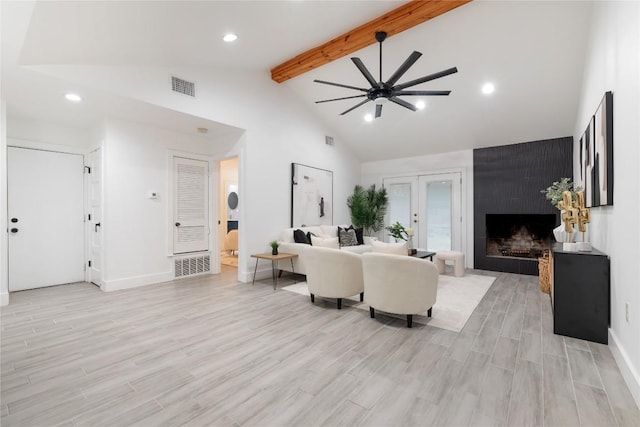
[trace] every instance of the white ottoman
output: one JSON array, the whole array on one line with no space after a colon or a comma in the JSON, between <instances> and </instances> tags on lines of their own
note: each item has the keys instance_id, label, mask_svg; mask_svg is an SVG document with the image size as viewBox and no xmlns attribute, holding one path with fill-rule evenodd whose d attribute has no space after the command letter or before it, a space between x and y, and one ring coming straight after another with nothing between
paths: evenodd
<instances>
[{"instance_id":1,"label":"white ottoman","mask_svg":"<svg viewBox=\"0 0 640 427\"><path fill-rule=\"evenodd\" d=\"M462 252L452 251L441 251L437 252L436 259L436 263L440 274L443 274L445 271L445 261L449 260L453 261L454 265L454 277L460 277L464 276L465 260L464 254Z\"/></svg>"}]
</instances>

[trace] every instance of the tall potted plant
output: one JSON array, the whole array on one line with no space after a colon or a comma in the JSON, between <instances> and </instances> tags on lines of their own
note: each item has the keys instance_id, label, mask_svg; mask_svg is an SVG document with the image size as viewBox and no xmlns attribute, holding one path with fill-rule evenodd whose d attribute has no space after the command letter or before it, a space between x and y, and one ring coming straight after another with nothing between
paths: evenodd
<instances>
[{"instance_id":1,"label":"tall potted plant","mask_svg":"<svg viewBox=\"0 0 640 427\"><path fill-rule=\"evenodd\" d=\"M371 235L383 229L388 200L387 192L385 188L376 189L375 184L366 189L360 185L356 185L352 195L348 197L347 204L350 210L352 224L356 227L363 228L363 234L367 235Z\"/></svg>"}]
</instances>

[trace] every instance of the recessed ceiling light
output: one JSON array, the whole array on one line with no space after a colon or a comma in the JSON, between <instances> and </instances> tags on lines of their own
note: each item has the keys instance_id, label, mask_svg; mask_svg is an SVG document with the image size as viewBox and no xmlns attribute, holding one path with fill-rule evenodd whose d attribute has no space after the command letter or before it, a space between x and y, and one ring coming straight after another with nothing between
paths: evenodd
<instances>
[{"instance_id":1,"label":"recessed ceiling light","mask_svg":"<svg viewBox=\"0 0 640 427\"><path fill-rule=\"evenodd\" d=\"M237 35L232 33L227 33L223 38L224 41L227 42L231 42L235 41L238 37Z\"/></svg>"},{"instance_id":2,"label":"recessed ceiling light","mask_svg":"<svg viewBox=\"0 0 640 427\"><path fill-rule=\"evenodd\" d=\"M65 98L70 101L74 102L78 102L82 101L82 97L79 96L79 95L72 93L67 93L66 95L65 93Z\"/></svg>"},{"instance_id":3,"label":"recessed ceiling light","mask_svg":"<svg viewBox=\"0 0 640 427\"><path fill-rule=\"evenodd\" d=\"M482 87L482 92L487 95L493 93L495 90L495 86L491 83L485 83Z\"/></svg>"},{"instance_id":4,"label":"recessed ceiling light","mask_svg":"<svg viewBox=\"0 0 640 427\"><path fill-rule=\"evenodd\" d=\"M364 120L367 122L371 122L373 119L373 115L371 114L367 114L364 116Z\"/></svg>"},{"instance_id":5,"label":"recessed ceiling light","mask_svg":"<svg viewBox=\"0 0 640 427\"><path fill-rule=\"evenodd\" d=\"M418 101L417 101L415 105L418 110L422 110L423 109L426 107L426 103L424 101L420 100Z\"/></svg>"}]
</instances>

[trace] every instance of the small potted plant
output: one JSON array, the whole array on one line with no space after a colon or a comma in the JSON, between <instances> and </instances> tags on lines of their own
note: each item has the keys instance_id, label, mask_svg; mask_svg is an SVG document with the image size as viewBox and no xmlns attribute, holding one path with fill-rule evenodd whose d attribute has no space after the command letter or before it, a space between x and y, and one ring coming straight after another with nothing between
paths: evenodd
<instances>
[{"instance_id":1,"label":"small potted plant","mask_svg":"<svg viewBox=\"0 0 640 427\"><path fill-rule=\"evenodd\" d=\"M403 226L398 222L396 221L395 223L390 226L386 227L387 232L388 231L390 236L394 238L396 242L399 240L404 240L406 241L408 236L407 232L404 226Z\"/></svg>"},{"instance_id":2,"label":"small potted plant","mask_svg":"<svg viewBox=\"0 0 640 427\"><path fill-rule=\"evenodd\" d=\"M278 255L278 250L279 244L276 240L270 242L270 246L272 247L272 255Z\"/></svg>"}]
</instances>

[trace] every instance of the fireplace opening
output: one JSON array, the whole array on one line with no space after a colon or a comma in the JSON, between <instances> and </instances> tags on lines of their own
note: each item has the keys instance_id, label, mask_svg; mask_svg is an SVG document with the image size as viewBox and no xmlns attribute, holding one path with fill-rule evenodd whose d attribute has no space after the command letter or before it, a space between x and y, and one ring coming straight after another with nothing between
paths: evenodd
<instances>
[{"instance_id":1,"label":"fireplace opening","mask_svg":"<svg viewBox=\"0 0 640 427\"><path fill-rule=\"evenodd\" d=\"M515 257L535 260L542 255L545 250L549 248L553 234L553 230L556 226L556 215L552 214L486 214L486 256L493 257Z\"/></svg>"}]
</instances>

